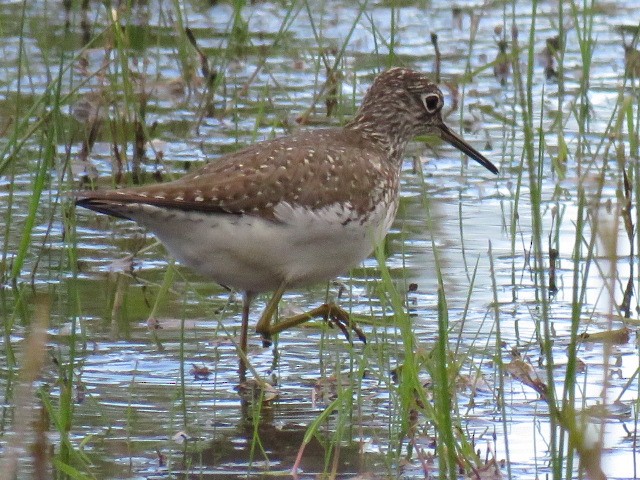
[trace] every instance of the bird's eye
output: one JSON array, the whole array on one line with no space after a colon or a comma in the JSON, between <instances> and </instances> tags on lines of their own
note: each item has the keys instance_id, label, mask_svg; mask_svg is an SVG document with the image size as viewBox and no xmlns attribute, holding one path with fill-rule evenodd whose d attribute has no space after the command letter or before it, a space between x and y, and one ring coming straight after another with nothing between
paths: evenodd
<instances>
[{"instance_id":1,"label":"bird's eye","mask_svg":"<svg viewBox=\"0 0 640 480\"><path fill-rule=\"evenodd\" d=\"M434 113L438 110L441 105L441 101L439 96L434 93L431 93L423 95L422 99L425 107L428 113Z\"/></svg>"}]
</instances>

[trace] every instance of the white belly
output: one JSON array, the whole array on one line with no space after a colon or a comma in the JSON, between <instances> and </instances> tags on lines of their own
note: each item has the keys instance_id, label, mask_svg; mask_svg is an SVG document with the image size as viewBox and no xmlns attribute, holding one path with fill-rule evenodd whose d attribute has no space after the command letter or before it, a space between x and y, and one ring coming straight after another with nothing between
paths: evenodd
<instances>
[{"instance_id":1,"label":"white belly","mask_svg":"<svg viewBox=\"0 0 640 480\"><path fill-rule=\"evenodd\" d=\"M381 207L370 214L368 220L363 223L353 216L350 209L338 204L321 210L312 211L292 207L288 204L279 204L275 210L278 222L248 215L214 214L163 209L147 205L132 206L127 215L153 232L179 261L218 283L241 291L260 292L274 290L284 282L290 286L299 286L328 280L346 272L357 265L373 251L375 244L383 239L395 216L396 204L387 209Z\"/></svg>"}]
</instances>

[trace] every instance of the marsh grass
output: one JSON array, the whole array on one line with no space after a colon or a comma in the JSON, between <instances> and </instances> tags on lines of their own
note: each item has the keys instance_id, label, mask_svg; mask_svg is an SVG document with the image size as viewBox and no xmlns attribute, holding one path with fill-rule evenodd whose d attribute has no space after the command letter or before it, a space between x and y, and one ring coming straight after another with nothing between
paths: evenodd
<instances>
[{"instance_id":1,"label":"marsh grass","mask_svg":"<svg viewBox=\"0 0 640 480\"><path fill-rule=\"evenodd\" d=\"M332 11L317 11L312 2L300 1L285 5L278 28L266 38L252 31L245 1L233 0L226 29L211 41L206 27L191 25L180 2L162 5L161 22L172 34L154 33L152 25L139 25L128 8L106 8L93 16L72 6L63 40L75 45L71 54L55 48L46 33L35 35L41 58L31 55L25 43L30 34L27 3L21 6L16 81L8 91L11 121L1 123L0 174L9 188L2 214L0 277L4 397L12 412L1 419L4 445L35 439L29 469L75 479L135 473L145 412L139 409L139 386L153 377L136 361L120 399L126 406L112 422L125 424L126 466L115 466L123 452L107 451L104 458L90 449L96 437L108 439L111 426L96 434L78 420L93 336L150 343L178 364L164 388L173 392L168 416L156 413L154 447L168 456L167 475L196 473L211 466L200 441L179 445L156 438L177 429L198 440L214 434L200 414L228 421L223 410L230 401L224 364L235 354L233 341L193 348L192 312L210 319L212 338L236 338L228 317L238 314L238 305L218 290L205 289L165 257L162 249L139 249L149 242L134 229L123 230L133 241L111 237L113 244L168 267L160 276L117 273L101 278L99 295L77 284L97 277L82 260L90 255L121 258L120 252L87 251L85 233L119 228L112 220L78 220L69 194L79 186L130 185L173 176L178 168L148 145L153 139L178 135L155 120L178 108L189 112L188 135L209 135L214 121L233 136L219 152L289 129L290 105L278 111L271 98L276 95L295 105L299 123L334 124L353 113L359 101L357 65L368 64L368 70L422 61L403 50L403 3L389 2L387 31L369 2L360 2L340 38L327 38ZM539 85L535 70L539 31L538 2L531 2L529 33L519 36L514 28L519 13L514 2L502 9L502 29L513 33L507 51L512 73L502 95L509 104L481 111L501 128L498 186L511 182L510 195L499 200L503 231L509 245L496 254L494 240L486 245L487 258L468 256L474 249L465 235L466 188L458 191L458 234L466 283L462 300L454 294L429 191L430 179L418 170L419 200L434 275L433 305L412 315L407 301L410 237L406 232L394 233L391 245L376 250L376 262L354 272L348 297L352 316L368 329L368 345L350 345L320 322L310 324L305 355L317 355L317 384L330 385L330 393L313 407L299 390L287 390L291 368L275 348L273 360L249 362L251 374L260 383L275 382L283 397L270 403L263 392L243 404L241 418L248 417L248 471L277 473L300 469L312 441L322 446L321 473L330 479L339 475L353 443L365 450L366 437L382 454L375 461L390 475L458 478L461 472L472 477L504 458L507 478L518 478L509 441L512 411L521 405L511 392L519 381L537 398L535 413L549 431L540 433L547 450L534 452L537 475L560 479L581 475L601 479L606 418L588 414L594 398L587 393L588 379L581 377L581 334L600 312L593 298L592 278L600 278L611 331L633 312L631 294L625 294L626 313L616 303L618 283L638 285L634 253L640 250L635 228L640 222L637 88L626 78L602 130L597 130L590 98L597 12L589 2L558 5L557 85ZM291 462L279 461L262 430L267 419L293 396L310 410L296 419L306 430ZM464 127L473 80L489 73L496 62L474 65L483 15L472 11L461 77L460 126ZM273 58L302 61L315 81L303 107L299 103L300 89L285 90L274 78ZM466 418L474 412L475 394L465 395L459 385L467 379L485 379L491 386L493 430L478 428ZM638 369L613 400L608 375L614 354L610 345L602 345L599 404L606 410L637 385ZM555 332L559 300L551 293L550 251L557 250L557 287L570 298L568 333L564 338ZM193 357L216 360L210 387L196 394L188 369ZM521 285L530 289L533 298L516 322L536 324L531 334L521 334L505 311L522 300ZM362 27L369 32L374 56L353 57L352 40ZM576 85L565 83L567 50L579 53L580 74ZM625 228L629 247L629 282L622 282L619 229ZM513 374L514 357L533 369L534 357L543 368L537 381ZM295 22L304 16L312 35L301 45L293 45ZM152 325L168 311L176 315L176 336ZM174 85L184 88L179 100L154 97L154 89ZM93 114L79 122L71 112L81 99L88 100ZM178 83L169 83L160 66L167 55L179 74ZM18 458L3 450L3 463L19 474ZM320 301L336 295L334 285L310 294ZM149 319L150 332L140 333L131 318ZM43 325L69 333L51 338L42 335ZM613 220L606 214L612 183L615 191ZM229 71L244 68L250 70L237 85ZM434 335L416 335L426 324L438 324ZM490 290L489 305L477 305L482 289ZM90 56L99 66L85 71L78 67ZM478 452L488 436L493 441L484 458ZM73 22L92 34L79 40ZM35 75L43 67L48 80L40 85ZM76 155L84 159L84 173L78 176ZM367 301L353 300L361 290L372 297ZM480 326L470 313L484 310ZM638 426L637 392L632 424ZM95 411L102 415L108 409L94 401ZM460 175L474 176L464 162ZM402 268L387 266L399 256ZM41 421L27 424L35 411ZM206 314L192 305L208 305ZM89 173L97 157L97 174ZM573 232L567 249L566 231Z\"/></svg>"},{"instance_id":2,"label":"marsh grass","mask_svg":"<svg viewBox=\"0 0 640 480\"><path fill-rule=\"evenodd\" d=\"M532 256L539 303L539 343L544 360L546 381L549 388L543 398L550 411L550 449L553 478L571 478L576 467L592 478L603 478L602 461L604 423L600 422L596 444L587 432L587 423L580 412L587 400L577 396L577 363L579 347L578 332L581 328L586 307L584 303L591 265L595 265L606 284L618 277L617 269L618 259L616 246L609 247L603 254L611 270L603 272L598 264L602 261L596 252L596 239L603 236L615 244L618 237L617 223L609 227L603 225L598 212L602 210L603 187L607 182L607 162L609 146L606 141L610 134L618 105L613 110L608 124L599 144L590 144L591 107L589 101L591 59L595 44L593 34L594 11L585 5L581 10L574 4L570 11L576 31L581 57L581 80L570 115L578 126L574 168L577 186L577 214L574 221L573 274L570 335L563 383L558 386L555 372L558 367L553 345L556 340L552 326L551 297L548 285L546 256L551 254L543 244L545 217L553 211L557 222L562 221L556 208L550 209L546 204L555 202L556 198L545 198L542 192L542 180L546 175L542 169L543 159L547 156L543 125L544 111L540 115L540 124L536 133L534 125L536 102L533 95L533 51L537 2L533 2L527 68L522 73L519 62L513 62L514 80L520 97L521 122L524 128L525 146L523 159L524 169L528 174L531 208L532 230ZM561 157L566 147L564 127L567 120L561 116L556 121ZM607 285L610 318L618 314L613 285ZM608 372L611 350L605 346L602 353L603 371ZM564 83L560 75L558 102L558 111L563 113ZM602 385L601 402L609 404L606 373ZM565 165L556 163L555 173L559 182L565 178ZM558 60L558 71L563 72L564 49L560 49ZM515 241L516 221L512 225L512 241ZM565 33L562 29L559 35L564 46ZM613 136L622 137L619 127ZM605 160L601 167L596 161L601 158ZM595 178L595 189L588 186ZM635 137L637 133L630 129L630 136ZM556 184L555 192L560 192L560 185ZM547 235L552 238L553 232Z\"/></svg>"}]
</instances>

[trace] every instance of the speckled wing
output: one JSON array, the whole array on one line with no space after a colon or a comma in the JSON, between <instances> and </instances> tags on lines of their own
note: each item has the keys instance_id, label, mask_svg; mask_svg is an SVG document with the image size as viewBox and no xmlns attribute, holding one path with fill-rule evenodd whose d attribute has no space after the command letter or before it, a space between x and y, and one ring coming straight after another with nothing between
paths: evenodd
<instances>
[{"instance_id":1,"label":"speckled wing","mask_svg":"<svg viewBox=\"0 0 640 480\"><path fill-rule=\"evenodd\" d=\"M188 211L256 215L278 221L273 208L281 202L314 210L334 204L340 204L363 216L397 188L393 167L385 161L385 152L373 148L352 131L347 136L342 129L325 129L312 131L303 131L286 137L259 143L223 157L175 181L159 184L114 190L81 192L77 196L77 204L95 211L123 218L129 218L128 213L133 205L149 205Z\"/></svg>"}]
</instances>

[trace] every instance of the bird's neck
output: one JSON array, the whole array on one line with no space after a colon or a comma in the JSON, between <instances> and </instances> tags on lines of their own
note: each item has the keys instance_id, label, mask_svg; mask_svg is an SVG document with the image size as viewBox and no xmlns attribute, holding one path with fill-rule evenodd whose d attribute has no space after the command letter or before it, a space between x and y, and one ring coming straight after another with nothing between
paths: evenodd
<instances>
[{"instance_id":1,"label":"bird's neck","mask_svg":"<svg viewBox=\"0 0 640 480\"><path fill-rule=\"evenodd\" d=\"M399 168L402 162L403 154L407 144L411 137L402 121L397 115L383 116L378 113L374 115L369 114L366 110L361 109L353 119L345 125L344 129L356 132L369 142L376 145L386 152L388 157L393 164Z\"/></svg>"}]
</instances>

